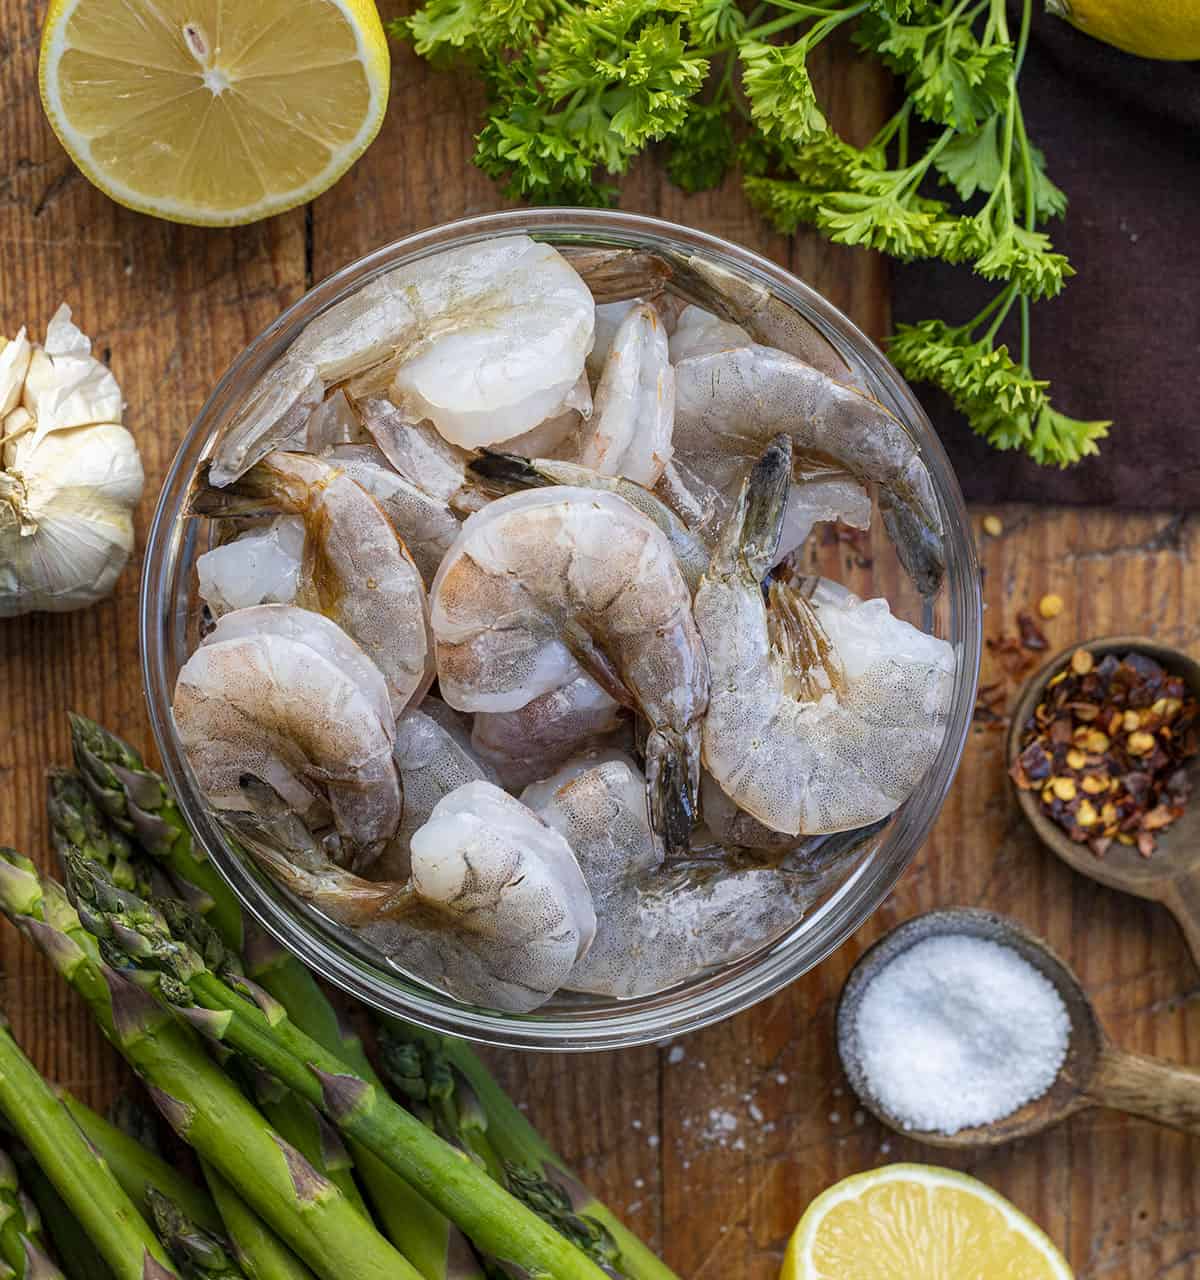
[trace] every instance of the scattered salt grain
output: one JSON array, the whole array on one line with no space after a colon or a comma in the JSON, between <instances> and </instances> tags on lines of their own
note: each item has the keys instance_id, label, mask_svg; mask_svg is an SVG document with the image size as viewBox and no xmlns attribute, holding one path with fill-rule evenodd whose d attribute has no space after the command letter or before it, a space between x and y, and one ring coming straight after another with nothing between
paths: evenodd
<instances>
[{"instance_id":1,"label":"scattered salt grain","mask_svg":"<svg viewBox=\"0 0 1200 1280\"><path fill-rule=\"evenodd\" d=\"M1009 946L966 935L944 935L922 940L887 964L864 990L857 1013L853 1046L870 1092L884 1110L906 1128L952 1134L963 1128L998 1121L1049 1090L1065 1058L1070 1034L1069 1015L1054 986Z\"/></svg>"},{"instance_id":2,"label":"scattered salt grain","mask_svg":"<svg viewBox=\"0 0 1200 1280\"><path fill-rule=\"evenodd\" d=\"M668 1053L667 1058L668 1063L672 1065L676 1065L684 1060L686 1052L682 1046L676 1045L671 1047Z\"/></svg>"},{"instance_id":3,"label":"scattered salt grain","mask_svg":"<svg viewBox=\"0 0 1200 1280\"><path fill-rule=\"evenodd\" d=\"M654 1133L648 1135L647 1140L647 1145L651 1148L657 1148L660 1144L660 1138L658 1134L652 1134Z\"/></svg>"},{"instance_id":4,"label":"scattered salt grain","mask_svg":"<svg viewBox=\"0 0 1200 1280\"><path fill-rule=\"evenodd\" d=\"M841 1117L839 1112L834 1111L829 1114L829 1122L832 1124L836 1124L840 1122Z\"/></svg>"},{"instance_id":5,"label":"scattered salt grain","mask_svg":"<svg viewBox=\"0 0 1200 1280\"><path fill-rule=\"evenodd\" d=\"M752 1120L757 1123L761 1123L764 1117L761 1109L755 1103L750 1102L748 1106L748 1112Z\"/></svg>"},{"instance_id":6,"label":"scattered salt grain","mask_svg":"<svg viewBox=\"0 0 1200 1280\"><path fill-rule=\"evenodd\" d=\"M640 1131L643 1126L643 1122L639 1119L634 1119L631 1123L632 1128L636 1131Z\"/></svg>"},{"instance_id":7,"label":"scattered salt grain","mask_svg":"<svg viewBox=\"0 0 1200 1280\"><path fill-rule=\"evenodd\" d=\"M788 1082L788 1077L786 1073L780 1072L775 1075L776 1082L780 1085L786 1085Z\"/></svg>"}]
</instances>

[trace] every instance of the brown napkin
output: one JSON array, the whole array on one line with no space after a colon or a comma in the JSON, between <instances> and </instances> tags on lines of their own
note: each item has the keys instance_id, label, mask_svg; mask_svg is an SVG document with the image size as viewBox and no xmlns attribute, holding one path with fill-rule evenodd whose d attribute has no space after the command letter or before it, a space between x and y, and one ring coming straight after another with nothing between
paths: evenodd
<instances>
[{"instance_id":1,"label":"brown napkin","mask_svg":"<svg viewBox=\"0 0 1200 1280\"><path fill-rule=\"evenodd\" d=\"M924 385L916 388L955 464L967 500L1055 502L1129 507L1200 508L1200 64L1142 60L1103 45L1050 16L1037 14L1020 84L1031 137L1046 153L1049 174L1071 199L1065 220L1047 227L1058 249L1066 253L1077 271L1060 298L1032 308L1032 362L1035 376L1050 379L1054 407L1077 418L1114 420L1099 455L1064 471L1036 466L1021 454L996 452L973 434L941 394ZM896 270L893 317L901 323L937 316L956 324L975 314L995 290L960 267L916 263ZM1012 332L1001 332L1015 351Z\"/></svg>"}]
</instances>

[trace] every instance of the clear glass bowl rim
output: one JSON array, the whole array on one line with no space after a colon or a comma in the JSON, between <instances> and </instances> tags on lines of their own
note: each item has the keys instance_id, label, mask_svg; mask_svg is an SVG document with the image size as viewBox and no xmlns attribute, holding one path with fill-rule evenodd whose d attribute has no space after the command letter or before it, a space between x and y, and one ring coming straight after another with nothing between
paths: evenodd
<instances>
[{"instance_id":1,"label":"clear glass bowl rim","mask_svg":"<svg viewBox=\"0 0 1200 1280\"><path fill-rule=\"evenodd\" d=\"M731 1016L773 994L829 956L876 910L926 839L953 781L969 728L981 655L982 607L974 541L960 488L940 441L911 390L879 349L840 311L783 267L717 236L658 219L616 211L549 208L484 214L429 228L379 248L333 273L288 308L235 358L190 427L165 478L147 540L140 604L140 645L149 717L166 775L189 826L252 920L326 980L381 1012L443 1032L498 1046L553 1051L593 1051L672 1039ZM918 442L940 499L946 528L949 635L959 659L947 735L935 764L874 849L827 900L775 944L692 985L642 1000L568 1013L512 1015L462 1005L406 982L320 935L229 850L190 776L172 720L171 624L180 617L177 570L188 523L182 513L194 472L213 438L262 374L312 317L386 269L459 243L518 232L568 241L662 247L704 254L765 284L811 319L872 381L875 394L902 419Z\"/></svg>"}]
</instances>

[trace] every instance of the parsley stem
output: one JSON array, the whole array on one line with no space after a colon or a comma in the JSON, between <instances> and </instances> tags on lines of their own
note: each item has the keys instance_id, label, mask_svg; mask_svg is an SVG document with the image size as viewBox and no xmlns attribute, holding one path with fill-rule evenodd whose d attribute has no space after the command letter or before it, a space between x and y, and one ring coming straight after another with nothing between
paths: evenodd
<instances>
[{"instance_id":1,"label":"parsley stem","mask_svg":"<svg viewBox=\"0 0 1200 1280\"><path fill-rule=\"evenodd\" d=\"M1008 286L993 297L983 309L962 328L969 336L981 323L1005 301L1012 286Z\"/></svg>"},{"instance_id":2,"label":"parsley stem","mask_svg":"<svg viewBox=\"0 0 1200 1280\"><path fill-rule=\"evenodd\" d=\"M903 105L877 133L868 145L866 150L883 149L888 146L898 130L903 131L906 140L908 120L912 113L914 104L911 97L906 99ZM899 167L904 167L905 161L902 157Z\"/></svg>"},{"instance_id":3,"label":"parsley stem","mask_svg":"<svg viewBox=\"0 0 1200 1280\"><path fill-rule=\"evenodd\" d=\"M1032 0L1023 0L1021 23L1014 59L1014 71L1013 76L1014 82L1019 77L1028 45L1031 29L1032 7Z\"/></svg>"},{"instance_id":4,"label":"parsley stem","mask_svg":"<svg viewBox=\"0 0 1200 1280\"><path fill-rule=\"evenodd\" d=\"M1018 296L1017 285L1014 283L1009 285L999 297L1004 300L1001 308L986 332L982 341L989 344L993 343L996 335L1009 313Z\"/></svg>"},{"instance_id":5,"label":"parsley stem","mask_svg":"<svg viewBox=\"0 0 1200 1280\"><path fill-rule=\"evenodd\" d=\"M1030 372L1031 344L1030 301L1027 295L1022 294L1020 299L1021 313L1021 363L1026 372Z\"/></svg>"}]
</instances>

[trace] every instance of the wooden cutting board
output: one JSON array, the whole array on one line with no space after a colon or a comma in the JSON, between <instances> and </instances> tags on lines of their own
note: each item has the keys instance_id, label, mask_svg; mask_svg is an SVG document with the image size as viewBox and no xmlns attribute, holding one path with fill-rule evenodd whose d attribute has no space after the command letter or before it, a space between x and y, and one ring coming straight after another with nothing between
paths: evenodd
<instances>
[{"instance_id":1,"label":"wooden cutting board","mask_svg":"<svg viewBox=\"0 0 1200 1280\"><path fill-rule=\"evenodd\" d=\"M972 734L957 783L932 840L876 917L818 971L741 1017L672 1045L572 1058L493 1053L500 1075L552 1140L687 1280L771 1280L794 1222L811 1198L836 1178L889 1161L931 1159L933 1154L890 1136L857 1109L834 1060L832 1012L841 983L854 958L883 930L917 911L953 903L1007 911L1041 933L1077 968L1119 1044L1183 1061L1200 1062L1200 979L1166 913L1079 880L1035 845L1006 789L1001 734L982 727ZM137 529L142 536L174 447L221 372L251 337L314 282L364 251L424 226L502 206L495 187L468 164L480 95L464 78L433 74L403 49L395 50L392 105L381 137L351 174L312 206L237 232L182 229L120 210L78 176L44 122L36 90L37 35L45 4L0 0L0 331L41 327L64 298L120 379L148 473ZM1097 1113L1021 1147L958 1163L1010 1196L1062 1243L1080 1276L1126 1280L1200 1280L1200 1141ZM1015 611L1051 589L1065 597L1066 611L1047 628L1053 646L1111 631L1142 632L1200 654L1200 540L1195 519L1152 514L1123 516L1018 508L1002 510L1003 535L982 540L988 633L1013 632ZM112 600L83 613L0 622L0 837L48 865L43 770L69 758L65 711L77 707L150 750L137 654L137 569L132 567ZM887 274L880 259L806 237L768 235L734 185L691 199L672 189L652 162L641 165L625 185L623 207L695 225L755 248L788 265L877 338L888 329ZM20 1039L45 1073L99 1104L125 1079L122 1067L69 992L7 927L0 926L5 1001ZM842 47L826 55L819 78L835 124L861 143L883 116L887 82ZM823 550L820 564L864 592L887 586L837 548Z\"/></svg>"}]
</instances>

